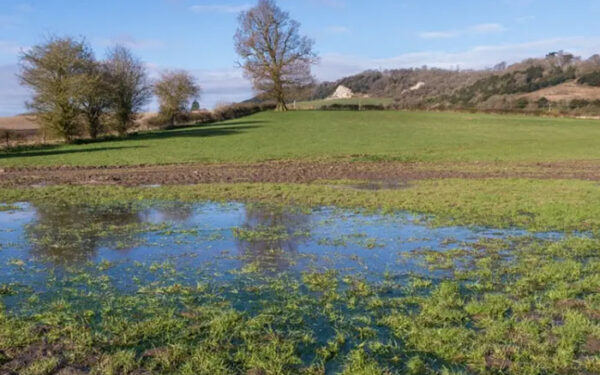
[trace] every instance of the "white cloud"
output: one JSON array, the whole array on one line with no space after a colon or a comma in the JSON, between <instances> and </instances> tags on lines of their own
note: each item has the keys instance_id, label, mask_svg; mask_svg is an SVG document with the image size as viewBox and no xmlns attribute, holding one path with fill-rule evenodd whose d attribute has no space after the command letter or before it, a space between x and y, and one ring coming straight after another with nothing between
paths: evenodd
<instances>
[{"instance_id":1,"label":"white cloud","mask_svg":"<svg viewBox=\"0 0 600 375\"><path fill-rule=\"evenodd\" d=\"M502 32L506 30L501 24L495 23L486 23L484 24L480 24L471 26L468 30L469 31L475 33L481 34L486 33L495 33Z\"/></svg>"},{"instance_id":2,"label":"white cloud","mask_svg":"<svg viewBox=\"0 0 600 375\"><path fill-rule=\"evenodd\" d=\"M309 0L316 5L321 6L325 6L335 8L343 8L347 5L346 4L344 0Z\"/></svg>"},{"instance_id":3,"label":"white cloud","mask_svg":"<svg viewBox=\"0 0 600 375\"><path fill-rule=\"evenodd\" d=\"M20 85L17 75L19 71L19 67L15 64L0 66L0 116L9 116L18 114L26 111L25 102L29 99L30 95L29 91L24 87Z\"/></svg>"},{"instance_id":4,"label":"white cloud","mask_svg":"<svg viewBox=\"0 0 600 375\"><path fill-rule=\"evenodd\" d=\"M334 80L369 69L391 69L417 67L425 65L432 67L455 69L458 65L461 69L474 69L490 67L502 61L506 61L510 63L537 56L545 56L548 52L562 49L580 56L588 57L600 51L600 37L593 38L587 37L567 37L561 38L545 39L514 44L486 45L476 46L466 50L457 52L431 51L407 53L387 58L376 59L360 56L333 54L322 55L319 65L315 66L314 72L319 80L328 81Z\"/></svg>"},{"instance_id":5,"label":"white cloud","mask_svg":"<svg viewBox=\"0 0 600 375\"><path fill-rule=\"evenodd\" d=\"M216 5L194 5L190 7L190 11L197 13L215 12L220 13L239 13L246 10L250 9L252 6L248 4L240 5L232 5L222 4Z\"/></svg>"},{"instance_id":6,"label":"white cloud","mask_svg":"<svg viewBox=\"0 0 600 375\"><path fill-rule=\"evenodd\" d=\"M432 32L422 32L418 34L420 38L427 39L442 39L458 37L459 33L455 31L434 31Z\"/></svg>"},{"instance_id":7,"label":"white cloud","mask_svg":"<svg viewBox=\"0 0 600 375\"><path fill-rule=\"evenodd\" d=\"M6 41L0 40L0 54L13 56L19 54L19 53L26 48L14 42L10 41Z\"/></svg>"},{"instance_id":8,"label":"white cloud","mask_svg":"<svg viewBox=\"0 0 600 375\"><path fill-rule=\"evenodd\" d=\"M350 30L348 27L342 26L331 26L327 28L326 31L331 34L346 34L350 32Z\"/></svg>"},{"instance_id":9,"label":"white cloud","mask_svg":"<svg viewBox=\"0 0 600 375\"><path fill-rule=\"evenodd\" d=\"M16 6L16 10L19 12L26 13L30 13L36 10L35 9L31 4L25 3L23 3Z\"/></svg>"},{"instance_id":10,"label":"white cloud","mask_svg":"<svg viewBox=\"0 0 600 375\"><path fill-rule=\"evenodd\" d=\"M534 16L521 16L523 17L518 17L514 20L518 23L523 24L527 24L536 20L536 17Z\"/></svg>"},{"instance_id":11,"label":"white cloud","mask_svg":"<svg viewBox=\"0 0 600 375\"><path fill-rule=\"evenodd\" d=\"M418 34L419 37L425 39L444 39L455 38L461 36L478 34L497 33L505 31L506 29L504 26L498 23L484 23L470 26L462 30L431 31L422 32Z\"/></svg>"},{"instance_id":12,"label":"white cloud","mask_svg":"<svg viewBox=\"0 0 600 375\"><path fill-rule=\"evenodd\" d=\"M130 35L124 34L115 37L109 38L99 38L95 40L99 44L105 47L112 46L116 44L122 45L129 48L138 50L143 49L150 49L161 48L165 46L164 42L158 39L137 39Z\"/></svg>"}]
</instances>

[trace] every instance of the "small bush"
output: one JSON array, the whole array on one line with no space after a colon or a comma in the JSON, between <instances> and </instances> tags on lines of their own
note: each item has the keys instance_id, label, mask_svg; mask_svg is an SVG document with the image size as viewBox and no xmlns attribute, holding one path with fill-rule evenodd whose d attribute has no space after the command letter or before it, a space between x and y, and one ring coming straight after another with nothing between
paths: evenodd
<instances>
[{"instance_id":1,"label":"small bush","mask_svg":"<svg viewBox=\"0 0 600 375\"><path fill-rule=\"evenodd\" d=\"M385 110L385 107L382 105L377 105L369 104L365 105L351 104L347 104L333 103L335 104L321 106L319 110L336 110L351 111L355 111L366 110L364 111L373 110Z\"/></svg>"},{"instance_id":2,"label":"small bush","mask_svg":"<svg viewBox=\"0 0 600 375\"><path fill-rule=\"evenodd\" d=\"M242 103L234 104L223 106L216 108L213 112L216 121L221 121L233 119L248 116L260 112L269 110L273 110L276 108L276 104L271 102L264 103Z\"/></svg>"},{"instance_id":3,"label":"small bush","mask_svg":"<svg viewBox=\"0 0 600 375\"><path fill-rule=\"evenodd\" d=\"M15 137L15 132L11 130L7 129L0 129L0 145L6 149L10 148L11 144L11 139L12 141Z\"/></svg>"},{"instance_id":4,"label":"small bush","mask_svg":"<svg viewBox=\"0 0 600 375\"><path fill-rule=\"evenodd\" d=\"M578 83L587 85L592 86L600 87L600 71L597 71L586 74L579 78Z\"/></svg>"},{"instance_id":5,"label":"small bush","mask_svg":"<svg viewBox=\"0 0 600 375\"><path fill-rule=\"evenodd\" d=\"M536 102L539 109L546 109L550 107L551 103L546 97L543 97L539 99Z\"/></svg>"},{"instance_id":6,"label":"small bush","mask_svg":"<svg viewBox=\"0 0 600 375\"><path fill-rule=\"evenodd\" d=\"M268 102L266 103L240 103L220 106L213 111L196 111L184 113L177 116L176 123L182 125L191 125L206 124L214 122L229 120L247 116L260 112L275 109L275 104ZM146 120L147 124L151 127L158 128L163 128L169 126L170 120L167 116L159 114Z\"/></svg>"},{"instance_id":7,"label":"small bush","mask_svg":"<svg viewBox=\"0 0 600 375\"><path fill-rule=\"evenodd\" d=\"M583 99L574 99L570 101L569 106L570 109L576 109L585 107L589 105L591 103L587 100Z\"/></svg>"},{"instance_id":8,"label":"small bush","mask_svg":"<svg viewBox=\"0 0 600 375\"><path fill-rule=\"evenodd\" d=\"M529 104L529 102L527 98L519 98L516 102L516 107L519 109L526 109Z\"/></svg>"}]
</instances>

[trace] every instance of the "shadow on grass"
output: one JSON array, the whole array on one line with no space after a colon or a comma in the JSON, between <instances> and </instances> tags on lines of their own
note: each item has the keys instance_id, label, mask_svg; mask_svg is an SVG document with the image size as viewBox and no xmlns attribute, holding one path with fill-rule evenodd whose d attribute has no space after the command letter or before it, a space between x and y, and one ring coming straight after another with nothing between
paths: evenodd
<instances>
[{"instance_id":1,"label":"shadow on grass","mask_svg":"<svg viewBox=\"0 0 600 375\"><path fill-rule=\"evenodd\" d=\"M7 158L16 157L39 156L103 151L132 148L142 148L147 146L111 147L75 149L62 149L66 146L72 145L79 146L97 144L107 142L116 143L137 140L155 140L175 138L207 137L224 136L243 133L249 130L259 128L262 121L251 120L228 123L219 123L185 126L164 130L156 130L131 134L125 137L108 136L93 140L89 139L77 140L70 144L44 145L39 145L23 146L6 151L0 151L0 159Z\"/></svg>"},{"instance_id":2,"label":"shadow on grass","mask_svg":"<svg viewBox=\"0 0 600 375\"><path fill-rule=\"evenodd\" d=\"M261 126L255 124L261 123L261 121L244 121L246 122L231 123L219 125L203 125L170 129L166 130L140 133L131 135L125 138L115 138L114 141L141 140L150 140L176 138L205 137L225 136L243 133L249 130L260 128Z\"/></svg>"},{"instance_id":3,"label":"shadow on grass","mask_svg":"<svg viewBox=\"0 0 600 375\"><path fill-rule=\"evenodd\" d=\"M79 153L83 153L129 149L133 149L146 148L146 146L136 146L114 147L107 147L84 149L59 149L61 146L38 146L35 148L21 149L18 151L0 152L0 160L5 159L18 157L21 158L25 157L46 156Z\"/></svg>"}]
</instances>

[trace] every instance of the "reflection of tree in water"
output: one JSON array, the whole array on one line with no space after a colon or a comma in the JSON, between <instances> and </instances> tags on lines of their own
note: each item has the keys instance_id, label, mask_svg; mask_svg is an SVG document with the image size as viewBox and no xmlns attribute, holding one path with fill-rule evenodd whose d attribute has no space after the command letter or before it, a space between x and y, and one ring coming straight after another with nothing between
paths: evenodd
<instances>
[{"instance_id":1,"label":"reflection of tree in water","mask_svg":"<svg viewBox=\"0 0 600 375\"><path fill-rule=\"evenodd\" d=\"M267 232L281 235L267 236L260 236L254 239L238 238L236 242L238 250L244 262L256 264L262 270L280 272L287 270L298 251L298 245L306 239L305 235L308 231L310 216L297 209L259 205L247 205L245 211L245 221L241 229L248 231Z\"/></svg>"},{"instance_id":2,"label":"reflection of tree in water","mask_svg":"<svg viewBox=\"0 0 600 375\"><path fill-rule=\"evenodd\" d=\"M136 234L140 228L141 220L136 210L126 206L96 208L80 206L40 205L36 207L36 221L27 227L27 235L32 245L32 251L34 255L51 261L58 264L67 264L85 261L95 256L98 248L104 246L126 250L136 245Z\"/></svg>"}]
</instances>

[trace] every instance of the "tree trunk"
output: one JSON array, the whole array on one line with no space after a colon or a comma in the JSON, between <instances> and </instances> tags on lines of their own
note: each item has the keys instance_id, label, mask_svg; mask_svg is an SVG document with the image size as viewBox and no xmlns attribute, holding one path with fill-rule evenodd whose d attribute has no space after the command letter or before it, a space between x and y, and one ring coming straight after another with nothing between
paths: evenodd
<instances>
[{"instance_id":1,"label":"tree trunk","mask_svg":"<svg viewBox=\"0 0 600 375\"><path fill-rule=\"evenodd\" d=\"M287 105L286 105L285 101L278 101L275 111L282 111L280 112L288 111Z\"/></svg>"},{"instance_id":2,"label":"tree trunk","mask_svg":"<svg viewBox=\"0 0 600 375\"><path fill-rule=\"evenodd\" d=\"M285 96L282 82L278 74L274 79L274 90L277 103L276 109L274 110L279 111L287 111L288 109L285 100Z\"/></svg>"},{"instance_id":3,"label":"tree trunk","mask_svg":"<svg viewBox=\"0 0 600 375\"><path fill-rule=\"evenodd\" d=\"M89 127L90 125L89 132L90 136L92 139L96 139L99 133L100 121L96 118L92 117L88 120L89 122Z\"/></svg>"}]
</instances>

